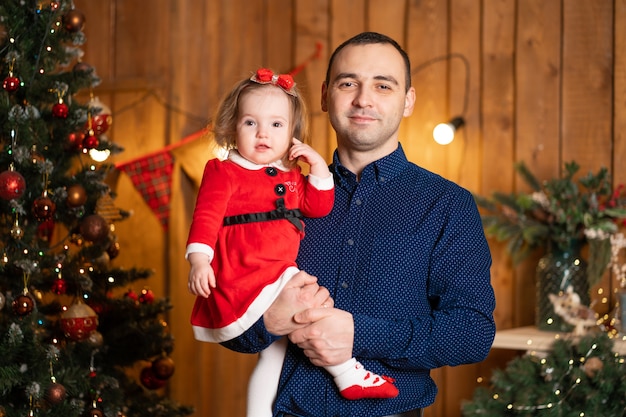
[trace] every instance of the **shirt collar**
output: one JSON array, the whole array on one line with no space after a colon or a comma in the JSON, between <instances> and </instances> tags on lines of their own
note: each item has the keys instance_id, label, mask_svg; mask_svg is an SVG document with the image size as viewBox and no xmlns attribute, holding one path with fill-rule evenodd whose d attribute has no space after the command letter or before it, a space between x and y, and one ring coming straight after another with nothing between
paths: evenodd
<instances>
[{"instance_id":1,"label":"shirt collar","mask_svg":"<svg viewBox=\"0 0 626 417\"><path fill-rule=\"evenodd\" d=\"M361 178L363 179L373 175L376 182L383 183L397 176L406 169L409 162L403 150L402 146L399 142L397 149L390 154L367 165L361 174ZM333 163L331 168L339 182L344 184L351 183L356 181L356 175L343 166L339 159L338 152L335 150L333 158Z\"/></svg>"},{"instance_id":2,"label":"shirt collar","mask_svg":"<svg viewBox=\"0 0 626 417\"><path fill-rule=\"evenodd\" d=\"M291 170L283 164L285 163L280 160L267 164L257 164L242 157L236 149L230 149L228 155L228 159L234 163L246 169L251 170L260 170L267 167L273 167L281 171L287 172Z\"/></svg>"}]
</instances>

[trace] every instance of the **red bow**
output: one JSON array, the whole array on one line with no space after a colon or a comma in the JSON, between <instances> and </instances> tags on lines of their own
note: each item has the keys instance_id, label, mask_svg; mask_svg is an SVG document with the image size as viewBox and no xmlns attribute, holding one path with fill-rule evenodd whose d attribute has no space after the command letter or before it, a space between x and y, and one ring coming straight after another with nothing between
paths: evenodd
<instances>
[{"instance_id":1,"label":"red bow","mask_svg":"<svg viewBox=\"0 0 626 417\"><path fill-rule=\"evenodd\" d=\"M290 74L275 74L272 70L265 68L259 68L256 72L250 79L255 82L262 84L270 84L276 85L280 87L287 93L295 96L295 91L294 93L293 88L296 84Z\"/></svg>"}]
</instances>

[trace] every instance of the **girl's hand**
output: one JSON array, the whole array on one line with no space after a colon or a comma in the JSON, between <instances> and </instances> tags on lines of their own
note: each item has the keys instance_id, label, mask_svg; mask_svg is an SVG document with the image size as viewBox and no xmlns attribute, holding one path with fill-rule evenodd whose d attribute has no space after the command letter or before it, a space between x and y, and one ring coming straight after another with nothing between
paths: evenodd
<instances>
[{"instance_id":1,"label":"girl's hand","mask_svg":"<svg viewBox=\"0 0 626 417\"><path fill-rule=\"evenodd\" d=\"M292 160L299 159L306 163L310 166L310 173L315 176L322 178L330 176L327 164L323 157L310 146L293 137L292 141L292 145L289 151L289 159Z\"/></svg>"}]
</instances>

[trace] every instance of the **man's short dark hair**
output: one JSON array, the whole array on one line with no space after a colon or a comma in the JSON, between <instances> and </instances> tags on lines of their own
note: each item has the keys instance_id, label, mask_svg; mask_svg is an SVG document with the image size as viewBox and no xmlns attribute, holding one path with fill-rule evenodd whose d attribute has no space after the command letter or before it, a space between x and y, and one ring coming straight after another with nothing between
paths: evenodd
<instances>
[{"instance_id":1,"label":"man's short dark hair","mask_svg":"<svg viewBox=\"0 0 626 417\"><path fill-rule=\"evenodd\" d=\"M326 85L329 85L330 79L330 70L337 54L347 46L352 45L383 44L390 44L400 53L405 63L405 82L406 84L405 89L407 92L411 85L411 67L410 60L407 54L399 44L394 39L382 34L374 32L363 32L345 41L335 49L330 58L327 69L325 81Z\"/></svg>"}]
</instances>

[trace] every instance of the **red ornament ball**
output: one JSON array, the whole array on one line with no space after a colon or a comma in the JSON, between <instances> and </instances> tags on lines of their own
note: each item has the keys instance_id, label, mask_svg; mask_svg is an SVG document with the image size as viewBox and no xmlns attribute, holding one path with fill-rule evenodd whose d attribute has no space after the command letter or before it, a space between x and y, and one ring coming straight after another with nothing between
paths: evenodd
<instances>
[{"instance_id":1,"label":"red ornament ball","mask_svg":"<svg viewBox=\"0 0 626 417\"><path fill-rule=\"evenodd\" d=\"M161 356L152 362L152 371L155 376L160 379L165 380L169 379L173 375L175 370L174 361L169 357L165 356Z\"/></svg>"},{"instance_id":2,"label":"red ornament ball","mask_svg":"<svg viewBox=\"0 0 626 417\"><path fill-rule=\"evenodd\" d=\"M66 396L66 391L65 387L61 384L57 383L52 383L45 391L44 397L47 402L52 405L56 405L61 403L65 400Z\"/></svg>"},{"instance_id":3,"label":"red ornament ball","mask_svg":"<svg viewBox=\"0 0 626 417\"><path fill-rule=\"evenodd\" d=\"M150 390L154 390L159 389L165 386L166 382L165 380L159 378L155 375L151 366L148 366L143 369L140 374L140 380L143 385Z\"/></svg>"},{"instance_id":4,"label":"red ornament ball","mask_svg":"<svg viewBox=\"0 0 626 417\"><path fill-rule=\"evenodd\" d=\"M87 193L85 189L81 184L75 184L67 187L67 197L66 202L69 208L76 208L81 206L85 204L87 200Z\"/></svg>"},{"instance_id":5,"label":"red ornament ball","mask_svg":"<svg viewBox=\"0 0 626 417\"><path fill-rule=\"evenodd\" d=\"M51 288L51 291L58 295L66 294L67 290L67 283L64 279L60 278L56 279Z\"/></svg>"},{"instance_id":6,"label":"red ornament ball","mask_svg":"<svg viewBox=\"0 0 626 417\"><path fill-rule=\"evenodd\" d=\"M9 76L4 79L3 83L3 87L7 92L12 93L18 90L20 86L20 80L16 77L13 76Z\"/></svg>"},{"instance_id":7,"label":"red ornament ball","mask_svg":"<svg viewBox=\"0 0 626 417\"><path fill-rule=\"evenodd\" d=\"M85 17L83 13L78 10L74 9L69 11L64 15L62 19L64 28L69 32L73 33L82 30L85 22Z\"/></svg>"},{"instance_id":8,"label":"red ornament ball","mask_svg":"<svg viewBox=\"0 0 626 417\"><path fill-rule=\"evenodd\" d=\"M149 289L143 289L140 294L139 299L140 302L145 304L149 304L153 303L155 297L153 291Z\"/></svg>"},{"instance_id":9,"label":"red ornament ball","mask_svg":"<svg viewBox=\"0 0 626 417\"><path fill-rule=\"evenodd\" d=\"M83 303L76 303L71 306L61 315L60 324L65 336L75 341L80 341L88 338L91 333L97 329L98 323L98 316L92 308Z\"/></svg>"},{"instance_id":10,"label":"red ornament ball","mask_svg":"<svg viewBox=\"0 0 626 417\"><path fill-rule=\"evenodd\" d=\"M32 208L32 212L35 218L39 221L46 221L52 219L56 210L56 204L46 195L41 196L34 200Z\"/></svg>"},{"instance_id":11,"label":"red ornament ball","mask_svg":"<svg viewBox=\"0 0 626 417\"><path fill-rule=\"evenodd\" d=\"M88 241L97 243L102 241L108 237L110 228L109 229L109 225L105 219L99 215L93 214L84 218L80 226L80 232L84 239Z\"/></svg>"},{"instance_id":12,"label":"red ornament ball","mask_svg":"<svg viewBox=\"0 0 626 417\"><path fill-rule=\"evenodd\" d=\"M65 103L61 102L54 104L52 108L52 112L53 116L59 118L64 119L68 117L69 112L69 108Z\"/></svg>"},{"instance_id":13,"label":"red ornament ball","mask_svg":"<svg viewBox=\"0 0 626 417\"><path fill-rule=\"evenodd\" d=\"M76 132L68 134L67 143L66 141L64 148L67 150L81 150L83 145L83 142L85 138L85 133L81 132Z\"/></svg>"},{"instance_id":14,"label":"red ornament ball","mask_svg":"<svg viewBox=\"0 0 626 417\"><path fill-rule=\"evenodd\" d=\"M99 144L99 140L98 137L90 132L84 139L82 144L83 148L88 150L97 148Z\"/></svg>"},{"instance_id":15,"label":"red ornament ball","mask_svg":"<svg viewBox=\"0 0 626 417\"><path fill-rule=\"evenodd\" d=\"M0 173L0 196L2 199L9 200L16 199L22 196L24 192L26 187L26 183L24 177L18 172L11 169Z\"/></svg>"},{"instance_id":16,"label":"red ornament ball","mask_svg":"<svg viewBox=\"0 0 626 417\"><path fill-rule=\"evenodd\" d=\"M124 295L124 297L128 298L134 301L137 301L138 299L138 297L136 293L131 289L129 289Z\"/></svg>"},{"instance_id":17,"label":"red ornament ball","mask_svg":"<svg viewBox=\"0 0 626 417\"><path fill-rule=\"evenodd\" d=\"M20 316L25 316L29 314L33 311L34 307L34 300L30 296L26 294L22 294L14 299L12 303L12 306L14 313Z\"/></svg>"}]
</instances>

